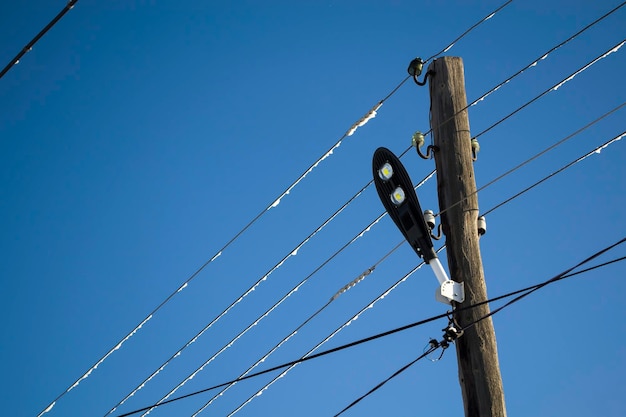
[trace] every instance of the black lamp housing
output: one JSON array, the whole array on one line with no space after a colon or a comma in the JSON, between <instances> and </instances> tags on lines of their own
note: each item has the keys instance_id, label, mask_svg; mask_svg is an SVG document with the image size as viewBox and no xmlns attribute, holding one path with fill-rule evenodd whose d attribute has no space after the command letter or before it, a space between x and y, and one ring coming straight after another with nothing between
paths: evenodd
<instances>
[{"instance_id":1,"label":"black lamp housing","mask_svg":"<svg viewBox=\"0 0 626 417\"><path fill-rule=\"evenodd\" d=\"M429 230L426 224L420 204L408 173L397 156L386 148L380 147L374 152L372 164L374 183L382 203L389 215L416 253L428 263L437 256L434 250ZM404 192L404 201L398 205L392 201L392 195L399 186ZM387 180L380 177L379 172L387 162L392 168L392 174Z\"/></svg>"}]
</instances>

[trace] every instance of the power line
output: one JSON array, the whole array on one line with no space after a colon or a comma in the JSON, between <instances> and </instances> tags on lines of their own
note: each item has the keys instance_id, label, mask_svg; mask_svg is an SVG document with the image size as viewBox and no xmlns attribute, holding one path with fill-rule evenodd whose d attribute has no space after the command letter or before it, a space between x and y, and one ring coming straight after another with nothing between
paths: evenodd
<instances>
[{"instance_id":1,"label":"power line","mask_svg":"<svg viewBox=\"0 0 626 417\"><path fill-rule=\"evenodd\" d=\"M452 48L456 43L468 34L474 29L481 24L490 19L497 13L512 2L514 0L509 0L504 3L492 12L480 20L464 32L458 37L454 40L446 47L437 53L430 57L424 61L425 63L438 56L446 52Z\"/></svg>"},{"instance_id":2,"label":"power line","mask_svg":"<svg viewBox=\"0 0 626 417\"><path fill-rule=\"evenodd\" d=\"M529 64L512 75L475 100L466 107L467 108L471 107L484 100L489 95L497 90L528 69L537 65L541 61L547 58L550 54L576 38L587 30L614 13L626 4L625 1L611 10L595 20L563 41L542 54Z\"/></svg>"},{"instance_id":3,"label":"power line","mask_svg":"<svg viewBox=\"0 0 626 417\"><path fill-rule=\"evenodd\" d=\"M438 346L432 345L422 354L418 357L402 367L387 378L378 384L366 393L351 403L334 416L335 417L339 416L357 404L362 400L376 391L388 382L394 378L399 375L413 365L433 352L438 349Z\"/></svg>"},{"instance_id":4,"label":"power line","mask_svg":"<svg viewBox=\"0 0 626 417\"><path fill-rule=\"evenodd\" d=\"M370 185L374 181L370 181L346 202L319 226L272 268L209 323L162 364L105 414L105 417L112 413L140 390L188 347L192 344L245 297L257 288L259 284L286 261L290 256L294 256L305 243L332 221L336 217ZM254 321L202 365L193 372L165 396L160 400L165 400L192 378L203 368L259 322L286 300L333 259L367 232L387 214L383 211L380 215L322 263L312 272L302 280L256 320ZM428 175L414 188L422 186L433 175ZM395 250L395 248L370 269L374 268Z\"/></svg>"},{"instance_id":5,"label":"power line","mask_svg":"<svg viewBox=\"0 0 626 417\"><path fill-rule=\"evenodd\" d=\"M466 36L477 27L494 16L498 12L514 0L509 0L489 14L484 17L476 23L467 29L459 36L449 44L443 49L430 57L423 62L424 64L428 62L437 56L448 51L459 41ZM384 101L386 100L398 90L405 82L411 78L410 74L402 80L383 100Z\"/></svg>"},{"instance_id":6,"label":"power line","mask_svg":"<svg viewBox=\"0 0 626 417\"><path fill-rule=\"evenodd\" d=\"M550 92L555 91L581 73L593 65L611 54L616 52L626 43L626 39L624 39L575 71L560 81L544 91L512 112L473 137L473 139L476 139L494 128L520 111L536 101Z\"/></svg>"},{"instance_id":7,"label":"power line","mask_svg":"<svg viewBox=\"0 0 626 417\"><path fill-rule=\"evenodd\" d=\"M600 116L557 142L514 167L485 184L463 199L442 210L439 213L435 214L435 217L439 216L454 207L460 204L468 198L492 185L536 159L566 142L615 112L625 106L626 106L626 101L616 107Z\"/></svg>"},{"instance_id":8,"label":"power line","mask_svg":"<svg viewBox=\"0 0 626 417\"><path fill-rule=\"evenodd\" d=\"M622 257L575 273L570 273L575 269L585 264L621 244L626 242L626 237L619 241L599 251L572 267L552 278L539 284L498 297L497 299L508 297L521 292L524 293L466 326L457 333L462 337L462 332L472 327L481 321L496 314L505 308L519 301L534 292L550 284L563 279L577 275L626 259L626 257ZM417 358L404 366L346 407L340 412L333 417L337 417L371 394L414 364L439 348L439 347L446 348L447 344L443 345L439 343L431 343L430 348ZM479 306L473 305L463 308L458 308L456 312ZM494 299L487 302L492 302L496 299Z\"/></svg>"},{"instance_id":9,"label":"power line","mask_svg":"<svg viewBox=\"0 0 626 417\"><path fill-rule=\"evenodd\" d=\"M368 309L373 307L376 302L382 299L387 295L401 283L425 264L422 262L399 280L395 284L352 317L352 318L338 328L299 359L282 365L252 374L248 374L240 379L236 379L199 391L184 396L178 397L164 401L160 404L146 407L124 414L117 417L125 417L142 412L146 411L156 406L160 406L219 388L248 379L252 378L285 368L288 368L284 372L261 389L261 392L291 369L300 363L342 350L383 337L415 327L447 316L447 314L443 314L399 328L363 339L344 345L318 353L314 353L317 349L358 318L358 316ZM230 414L231 415L236 412L250 401L246 401Z\"/></svg>"},{"instance_id":10,"label":"power line","mask_svg":"<svg viewBox=\"0 0 626 417\"><path fill-rule=\"evenodd\" d=\"M534 159L538 157L544 153L563 143L570 138L574 136L570 134L570 136L562 140L556 144L540 153L534 157L518 166L504 175L507 175ZM602 116L586 126L582 129L575 133L574 135L594 124L608 115L622 107L622 105ZM596 62L603 57L607 55L616 49L614 47L613 50L609 51L599 58L591 62L592 64ZM484 189L487 186L492 184L503 177L502 176L483 187L480 189ZM582 67L583 70L589 67L591 65L587 64L586 66ZM564 80L572 79L571 75ZM582 71L579 69L575 74L579 73ZM522 108L526 106L525 104Z\"/></svg>"},{"instance_id":11,"label":"power line","mask_svg":"<svg viewBox=\"0 0 626 417\"><path fill-rule=\"evenodd\" d=\"M606 147L620 139L621 137L626 135L626 132L621 135L614 138L595 148L575 161L578 162ZM485 215L495 210L515 198L537 185L546 180L549 176L513 197L498 205L483 215ZM390 288L386 293L387 294L402 282L408 278L415 270L413 270ZM279 378L276 378L259 391L260 393ZM244 405L256 396L257 395L252 395L244 404ZM326 340L317 345L312 351L316 350L321 344L325 343ZM366 309L363 309L354 316L357 317ZM570 164L557 172L560 172L573 164ZM396 246L391 252L395 251L397 248ZM438 250L439 253L445 246ZM343 326L345 327L350 321L349 321ZM382 298L382 296L376 299L378 300ZM373 307L373 303L369 305ZM554 173L550 176L556 175ZM240 406L236 411L242 407ZM385 255L389 257L389 254ZM421 267L421 263L418 267ZM234 414L232 413L228 415Z\"/></svg>"},{"instance_id":12,"label":"power line","mask_svg":"<svg viewBox=\"0 0 626 417\"><path fill-rule=\"evenodd\" d=\"M356 278L340 290L327 302L314 313L305 320L290 333L279 342L238 377L240 378L246 375L261 363L265 361L268 357L285 343L298 332L315 317L324 310L344 292L351 288L373 272L377 266L385 260L389 256L400 246L405 243L403 240L375 263ZM227 390L232 387L233 383L226 387L214 396L192 415L192 417L196 416L209 406L214 400L220 396Z\"/></svg>"},{"instance_id":13,"label":"power line","mask_svg":"<svg viewBox=\"0 0 626 417\"><path fill-rule=\"evenodd\" d=\"M75 387L83 380L89 376L102 362L145 325L153 316L159 310L177 294L183 290L202 270L221 255L223 251L227 248L261 217L265 212L279 204L281 199L285 196L309 173L324 159L328 157L339 145L344 138L351 135L358 128L375 116L382 103L392 96L406 80L406 78L397 86L382 100L375 106L362 118L354 124L350 130L340 138L338 142L334 145L320 158L313 164L271 204L253 219L230 240L211 258L206 262L197 270L172 293L125 336L90 368L51 403L40 415L51 410L54 405L58 400ZM440 54L448 50L457 42L480 24L492 17L497 12L512 1L508 1L493 12L471 27L447 47L427 60L427 61ZM74 0L68 3L69 9L63 11L64 15L78 0ZM42 35L35 39L35 41L39 39Z\"/></svg>"},{"instance_id":14,"label":"power line","mask_svg":"<svg viewBox=\"0 0 626 417\"><path fill-rule=\"evenodd\" d=\"M122 345L139 331L146 323L152 319L154 315L174 297L183 290L210 264L222 255L223 251L229 247L268 211L272 208L276 207L285 196L316 167L325 159L329 157L345 138L352 135L358 127L362 126L375 116L377 111L380 107L397 89L396 87L391 94L387 95L384 99L380 101L363 117L352 126L329 150L306 170L284 191L270 204L250 221L224 245L208 260L203 264L159 304L137 325L128 333L123 337L74 382L41 412L38 417L50 411L58 400L74 388L82 381L89 377L112 353L121 348Z\"/></svg>"},{"instance_id":15,"label":"power line","mask_svg":"<svg viewBox=\"0 0 626 417\"><path fill-rule=\"evenodd\" d=\"M331 304L333 300L331 299L314 313L311 315L297 327L287 336L285 337L277 344L267 352L258 360L237 377L237 380L225 386L220 392L215 395L191 416L196 416L213 403L213 401L237 383L242 378L249 374L252 370L262 363L285 343L293 337L298 332L311 321Z\"/></svg>"},{"instance_id":16,"label":"power line","mask_svg":"<svg viewBox=\"0 0 626 417\"><path fill-rule=\"evenodd\" d=\"M578 162L583 159L584 159L584 157L589 156L595 153L599 150L618 140L622 136L617 136L619 137L614 138L595 148L591 151L586 154L585 155L585 156L577 159L577 163ZM487 213L485 213L485 215L491 212L501 206L512 200L514 198L524 193L526 190L519 193L514 197L505 201L492 209ZM607 113L594 121L583 128L584 129L595 123L623 106L623 105ZM387 257L399 247L397 245L395 248L391 250L388 254L384 256ZM481 190L494 183L496 181L491 182L485 186L481 187L480 191ZM545 181L548 177L543 180L529 188L529 189L535 186L544 181ZM567 139L562 140L556 143L558 144L563 142L563 141ZM559 172L567 168L568 167L563 167ZM544 153L547 151L543 150L540 154ZM550 149L556 146L556 145L551 146L553 147L547 148ZM198 414L198 412L197 411L194 415L194 416ZM567 165L571 167L572 164ZM253 396L249 398L254 398L254 396ZM203 407L200 411L206 407ZM581 131L580 129L577 133ZM378 262L382 262L382 260ZM501 177L498 178L502 178L502 175Z\"/></svg>"},{"instance_id":17,"label":"power line","mask_svg":"<svg viewBox=\"0 0 626 417\"><path fill-rule=\"evenodd\" d=\"M592 150L555 171L548 175L502 202L498 204L481 215L481 216L485 216L502 206L506 204L542 183L550 178L567 169L579 162L594 154L602 152L601 150L620 140L622 137L626 136L626 130L620 134L596 147Z\"/></svg>"},{"instance_id":18,"label":"power line","mask_svg":"<svg viewBox=\"0 0 626 417\"><path fill-rule=\"evenodd\" d=\"M361 237L375 225L383 217L388 213L384 212L335 252L307 276L288 292L277 302L232 339L208 359L185 378L157 402L165 401L179 389L192 379L210 363L233 344L253 327L254 327L288 298L295 293L311 278L331 261L348 247ZM400 246L399 245L391 251L369 269L370 273L381 262ZM161 366L161 367L146 380L150 380L165 367ZM417 188L424 184L431 176L428 176L415 187ZM195 336L185 347L192 343L200 336ZM129 398L139 390L135 389L132 394L129 394L125 399ZM168 361L170 361L179 354L175 353ZM141 389L145 381L137 388ZM337 295L329 301L335 300ZM210 323L212 324L216 321L215 319Z\"/></svg>"},{"instance_id":19,"label":"power line","mask_svg":"<svg viewBox=\"0 0 626 417\"><path fill-rule=\"evenodd\" d=\"M65 7L20 51L0 72L0 79L14 66L17 65L23 56L27 53L32 50L32 48L56 23L70 10L74 7L78 0L69 0ZM38 417L47 412L52 408L54 404L50 404L45 410L40 413Z\"/></svg>"},{"instance_id":20,"label":"power line","mask_svg":"<svg viewBox=\"0 0 626 417\"><path fill-rule=\"evenodd\" d=\"M253 378L285 368L289 367L350 348L382 338L420 326L449 316L449 313L443 313L390 330L367 337L292 361L281 364L256 373L247 375L243 378L235 379L178 397L165 401L157 406L160 406L185 399L194 396L229 385L230 384ZM538 290L552 283L585 273L626 259L626 256L622 257L576 272L572 271L625 242L626 238L622 238L621 240L599 251L565 271L550 279L541 283L519 290L513 291L485 301L468 306L457 308L457 311L462 311L478 307L485 304L494 302L521 293ZM158 405L153 405L120 415L117 417L125 417L145 411ZM503 307L493 311L492 314L502 310ZM418 269L424 263L422 263L411 272L411 273Z\"/></svg>"},{"instance_id":21,"label":"power line","mask_svg":"<svg viewBox=\"0 0 626 417\"><path fill-rule=\"evenodd\" d=\"M192 344L233 308L252 292L274 272L284 264L289 257L295 256L300 249L314 236L324 228L333 220L367 188L369 184L363 187L303 240L291 250L286 255L251 286L238 297L225 309L205 326L193 337L178 350L173 354L159 367L139 384L128 394L104 415L106 416L112 413L140 390L188 347ZM257 320L257 321L263 318L290 296L312 276L320 267L310 275L303 280L287 294L268 311ZM248 327L233 340L236 340L252 327ZM339 252L353 242L351 242L342 248ZM339 253L335 253L328 261ZM218 354L222 353L221 349ZM195 373L190 375L191 378Z\"/></svg>"},{"instance_id":22,"label":"power line","mask_svg":"<svg viewBox=\"0 0 626 417\"><path fill-rule=\"evenodd\" d=\"M523 73L530 68L535 66L540 62L544 60L555 51L576 38L580 35L606 18L614 13L626 4L626 2L624 2L603 15L555 46L543 53L521 69L516 72L490 89L459 111L440 124L442 125L453 119L459 114L483 101L490 95ZM413 146L408 146L400 156L401 157L405 155ZM429 134L434 129L430 128L424 135ZM516 110L516 112L522 109L523 107ZM513 115L514 113L507 116L507 118ZM567 78L561 81L562 84ZM486 131L479 133L482 135Z\"/></svg>"},{"instance_id":23,"label":"power line","mask_svg":"<svg viewBox=\"0 0 626 417\"><path fill-rule=\"evenodd\" d=\"M561 280L575 269L587 263L623 243L626 242L626 238L622 238L622 239L611 245L599 251L572 267L544 282L535 286L496 309L467 325L463 330L467 329L488 318L509 306L517 302L538 290L550 284ZM604 264L606 265L616 262L618 261L616 260Z\"/></svg>"},{"instance_id":24,"label":"power line","mask_svg":"<svg viewBox=\"0 0 626 417\"><path fill-rule=\"evenodd\" d=\"M410 77L405 77L390 93L381 100L362 118L353 124L351 128L323 155L315 162L275 199L273 203L268 206L254 218L232 238L210 259L199 268L175 291L153 310L145 320L130 333L133 334L163 306L168 302L178 293L184 289L202 270L215 260L250 227L257 221L269 210L277 206L285 196L289 194L294 187L326 158L332 155L333 151L338 148L343 140L354 133L358 127L363 125L372 118L376 116L377 111L385 101L389 99ZM461 35L440 52L427 59L427 61L438 55L447 51L457 42L468 34L478 26L495 15L500 10L513 1L509 0L491 13L469 28ZM145 379L140 385L109 411L106 415L108 415L132 396L147 382L155 376L154 374ZM355 195L349 200L350 202L360 195L365 189L371 185L373 181L370 181ZM174 354L166 363L157 369L156 373L160 372L175 356ZM237 301L229 306L226 311L230 309L241 300L241 296ZM250 292L244 293L244 297ZM252 286L251 290L256 287ZM259 285L259 281L255 285ZM186 345L181 349L185 349Z\"/></svg>"},{"instance_id":25,"label":"power line","mask_svg":"<svg viewBox=\"0 0 626 417\"><path fill-rule=\"evenodd\" d=\"M303 355L302 358L307 358L313 355L314 357L314 352L355 321L366 311L374 307L376 303L383 299L398 287L402 283L406 281L409 277L422 267L425 263L421 262L386 290L361 309L349 319L337 328L321 341ZM229 413L228 416L229 417L240 411L243 407L249 403L261 393L266 390L277 381L282 378L298 364L296 363L291 365L280 374L272 379L269 383L265 384L257 393L251 396L234 410ZM438 254L445 246L443 246L437 250Z\"/></svg>"}]
</instances>

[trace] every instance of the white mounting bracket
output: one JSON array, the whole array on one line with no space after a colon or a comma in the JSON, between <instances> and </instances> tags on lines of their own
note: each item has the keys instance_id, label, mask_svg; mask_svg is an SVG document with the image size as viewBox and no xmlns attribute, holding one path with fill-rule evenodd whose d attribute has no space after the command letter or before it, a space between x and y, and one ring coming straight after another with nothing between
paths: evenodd
<instances>
[{"instance_id":1,"label":"white mounting bracket","mask_svg":"<svg viewBox=\"0 0 626 417\"><path fill-rule=\"evenodd\" d=\"M429 264L433 270L440 284L440 285L435 294L436 300L446 304L451 304L452 300L461 303L465 300L464 283L459 283L449 279L438 258L434 258L429 261Z\"/></svg>"},{"instance_id":2,"label":"white mounting bracket","mask_svg":"<svg viewBox=\"0 0 626 417\"><path fill-rule=\"evenodd\" d=\"M455 301L459 303L463 302L465 298L464 289L464 283L459 283L451 280L447 280L440 286L435 293L435 297L437 301L447 304L451 304L451 301Z\"/></svg>"}]
</instances>

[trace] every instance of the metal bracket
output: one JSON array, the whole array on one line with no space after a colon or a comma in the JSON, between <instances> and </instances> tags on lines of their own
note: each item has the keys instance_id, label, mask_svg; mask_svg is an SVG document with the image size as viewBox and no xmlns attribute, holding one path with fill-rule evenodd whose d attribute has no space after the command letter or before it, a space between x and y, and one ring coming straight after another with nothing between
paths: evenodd
<instances>
[{"instance_id":1,"label":"metal bracket","mask_svg":"<svg viewBox=\"0 0 626 417\"><path fill-rule=\"evenodd\" d=\"M464 283L463 282L459 283L451 280L445 280L437 290L435 294L435 297L437 301L447 304L451 304L452 300L456 302L461 303L465 300Z\"/></svg>"}]
</instances>

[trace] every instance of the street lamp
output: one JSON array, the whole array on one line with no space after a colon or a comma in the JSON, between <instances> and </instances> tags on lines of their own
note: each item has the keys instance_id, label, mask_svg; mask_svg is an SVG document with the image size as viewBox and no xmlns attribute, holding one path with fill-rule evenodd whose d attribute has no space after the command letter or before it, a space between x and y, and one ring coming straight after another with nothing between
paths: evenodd
<instances>
[{"instance_id":1,"label":"street lamp","mask_svg":"<svg viewBox=\"0 0 626 417\"><path fill-rule=\"evenodd\" d=\"M374 181L379 197L388 214L419 257L423 258L425 263L429 264L433 270L439 282L440 286L436 293L436 300L449 304L453 301L460 303L464 301L464 288L463 283L458 283L449 279L435 252L430 235L430 231L426 223L415 191L408 173L398 158L388 149L381 147L374 152L372 165Z\"/></svg>"}]
</instances>

